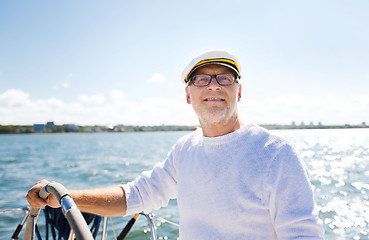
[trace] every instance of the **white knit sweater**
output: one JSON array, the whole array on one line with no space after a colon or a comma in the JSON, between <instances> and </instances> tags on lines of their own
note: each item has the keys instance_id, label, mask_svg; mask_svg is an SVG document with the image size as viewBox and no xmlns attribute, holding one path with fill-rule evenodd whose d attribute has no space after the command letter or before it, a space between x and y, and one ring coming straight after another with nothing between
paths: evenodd
<instances>
[{"instance_id":1,"label":"white knit sweater","mask_svg":"<svg viewBox=\"0 0 369 240\"><path fill-rule=\"evenodd\" d=\"M278 137L272 135L264 129L256 125L249 125L224 136L208 138L203 136L201 129L181 138L172 149L164 161L155 165L153 170L144 172L133 182L123 185L126 193L127 207L127 216L142 211L148 212L167 205L170 199L177 198L180 217L180 240L207 239L249 239L253 240L262 239L323 239L323 230L314 211L313 193L304 164L289 143Z\"/></svg>"}]
</instances>

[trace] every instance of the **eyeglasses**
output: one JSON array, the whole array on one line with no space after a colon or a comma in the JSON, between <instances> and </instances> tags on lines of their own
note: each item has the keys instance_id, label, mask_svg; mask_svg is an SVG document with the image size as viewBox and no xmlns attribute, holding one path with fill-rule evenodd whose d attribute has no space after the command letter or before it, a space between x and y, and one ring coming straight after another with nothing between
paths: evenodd
<instances>
[{"instance_id":1,"label":"eyeglasses","mask_svg":"<svg viewBox=\"0 0 369 240\"><path fill-rule=\"evenodd\" d=\"M219 74L217 75L195 75L190 78L188 82L188 86L191 82L196 86L206 86L210 84L212 79L215 78L218 84L222 86L232 85L236 80L237 83L238 76L237 76L233 74Z\"/></svg>"}]
</instances>

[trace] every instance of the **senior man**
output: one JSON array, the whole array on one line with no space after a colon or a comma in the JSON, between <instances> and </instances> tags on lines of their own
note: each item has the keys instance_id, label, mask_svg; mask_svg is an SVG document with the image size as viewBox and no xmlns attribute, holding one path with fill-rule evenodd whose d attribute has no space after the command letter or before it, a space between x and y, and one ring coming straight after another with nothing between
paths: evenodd
<instances>
[{"instance_id":1,"label":"senior man","mask_svg":"<svg viewBox=\"0 0 369 240\"><path fill-rule=\"evenodd\" d=\"M143 211L147 212L167 205L170 199L177 198L180 217L180 239L301 239L323 239L323 230L318 220L314 207L313 193L305 166L294 149L289 143L254 124L243 124L239 117L237 105L241 98L241 66L239 60L233 55L225 51L207 51L193 59L182 73L182 80L185 84L187 104L191 104L198 117L201 128L179 139L169 153L164 161L157 163L151 171L146 171L130 183L101 189L69 191L81 211L110 216L129 215ZM27 198L32 207L39 207L47 204L53 207L60 206L52 195L45 201L38 197L37 193L48 181L42 180L29 190Z\"/></svg>"}]
</instances>

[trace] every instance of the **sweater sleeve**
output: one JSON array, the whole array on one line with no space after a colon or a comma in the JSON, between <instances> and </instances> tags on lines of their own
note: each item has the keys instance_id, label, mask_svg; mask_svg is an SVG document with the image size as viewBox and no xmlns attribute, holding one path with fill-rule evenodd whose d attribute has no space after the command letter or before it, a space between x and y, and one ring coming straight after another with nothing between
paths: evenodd
<instances>
[{"instance_id":1,"label":"sweater sleeve","mask_svg":"<svg viewBox=\"0 0 369 240\"><path fill-rule=\"evenodd\" d=\"M323 239L324 232L316 213L313 192L305 165L291 146L286 144L280 150L276 155L269 168L268 180L268 184L270 195L269 200L270 216L274 226L278 239L284 240L291 239Z\"/></svg>"},{"instance_id":2,"label":"sweater sleeve","mask_svg":"<svg viewBox=\"0 0 369 240\"><path fill-rule=\"evenodd\" d=\"M163 206L167 206L170 199L176 198L177 194L177 189L176 170L173 163L174 159L173 148L165 160L156 164L152 170L142 172L142 174L133 181L127 184L122 185L126 195L127 209L126 215L130 215L144 211L145 213L149 213L152 209L156 210Z\"/></svg>"}]
</instances>

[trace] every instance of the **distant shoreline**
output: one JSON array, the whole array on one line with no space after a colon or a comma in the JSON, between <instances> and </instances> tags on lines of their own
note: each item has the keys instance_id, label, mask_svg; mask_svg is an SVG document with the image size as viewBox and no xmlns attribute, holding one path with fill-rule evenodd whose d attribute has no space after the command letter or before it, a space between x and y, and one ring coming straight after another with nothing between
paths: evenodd
<instances>
[{"instance_id":1,"label":"distant shoreline","mask_svg":"<svg viewBox=\"0 0 369 240\"><path fill-rule=\"evenodd\" d=\"M0 125L0 134L21 134L44 133L77 133L75 132L84 133L121 132L143 132L166 131L190 131L194 130L197 126L166 125L150 126L119 125L110 128L105 126L98 125L90 126L80 126L72 124L56 125L48 123L49 124L19 125ZM271 124L260 124L260 126L270 130L309 129L341 129L364 128L369 128L364 122L363 124L359 125L352 125L348 124L342 125L295 125Z\"/></svg>"}]
</instances>

